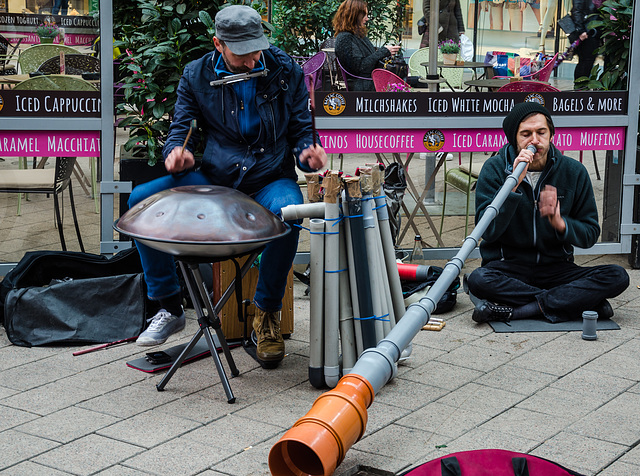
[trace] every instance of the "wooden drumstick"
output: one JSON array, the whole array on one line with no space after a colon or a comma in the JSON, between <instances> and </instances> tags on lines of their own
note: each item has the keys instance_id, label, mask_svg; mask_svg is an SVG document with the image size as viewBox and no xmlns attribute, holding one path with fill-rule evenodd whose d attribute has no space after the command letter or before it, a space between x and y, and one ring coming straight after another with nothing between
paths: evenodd
<instances>
[{"instance_id":1,"label":"wooden drumstick","mask_svg":"<svg viewBox=\"0 0 640 476\"><path fill-rule=\"evenodd\" d=\"M194 129L198 128L197 127L197 120L193 119L191 122L189 130L181 150L181 154L183 154L186 146Z\"/></svg>"}]
</instances>

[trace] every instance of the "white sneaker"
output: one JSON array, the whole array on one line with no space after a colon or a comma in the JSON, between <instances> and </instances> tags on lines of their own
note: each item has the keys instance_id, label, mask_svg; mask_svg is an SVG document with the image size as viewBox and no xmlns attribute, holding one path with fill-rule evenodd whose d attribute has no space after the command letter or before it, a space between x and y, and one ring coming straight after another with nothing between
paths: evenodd
<instances>
[{"instance_id":1,"label":"white sneaker","mask_svg":"<svg viewBox=\"0 0 640 476\"><path fill-rule=\"evenodd\" d=\"M136 345L147 346L156 345L164 343L171 334L183 330L185 326L186 320L184 312L179 316L172 315L164 309L160 309L156 315L151 320L151 322L147 329L140 335L136 341Z\"/></svg>"}]
</instances>

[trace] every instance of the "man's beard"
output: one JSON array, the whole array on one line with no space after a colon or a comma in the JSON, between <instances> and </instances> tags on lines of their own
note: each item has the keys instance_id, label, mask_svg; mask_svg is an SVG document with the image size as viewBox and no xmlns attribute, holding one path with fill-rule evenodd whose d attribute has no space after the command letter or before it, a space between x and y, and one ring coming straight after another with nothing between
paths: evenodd
<instances>
[{"instance_id":1,"label":"man's beard","mask_svg":"<svg viewBox=\"0 0 640 476\"><path fill-rule=\"evenodd\" d=\"M222 57L228 71L235 74L248 73L252 70L251 69L245 66L235 67L229 64L229 63L226 58L226 54L222 54Z\"/></svg>"}]
</instances>

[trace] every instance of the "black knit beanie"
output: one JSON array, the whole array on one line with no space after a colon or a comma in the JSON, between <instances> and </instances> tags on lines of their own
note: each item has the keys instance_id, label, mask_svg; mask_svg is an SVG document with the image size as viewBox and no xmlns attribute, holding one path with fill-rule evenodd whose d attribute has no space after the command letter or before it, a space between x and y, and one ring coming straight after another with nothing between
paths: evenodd
<instances>
[{"instance_id":1,"label":"black knit beanie","mask_svg":"<svg viewBox=\"0 0 640 476\"><path fill-rule=\"evenodd\" d=\"M552 137L554 134L554 126L553 121L549 112L545 107L536 102L523 102L515 105L503 121L502 127L508 141L513 147L517 149L517 134L520 123L524 120L525 117L533 113L539 113L546 116L550 125L550 132Z\"/></svg>"}]
</instances>

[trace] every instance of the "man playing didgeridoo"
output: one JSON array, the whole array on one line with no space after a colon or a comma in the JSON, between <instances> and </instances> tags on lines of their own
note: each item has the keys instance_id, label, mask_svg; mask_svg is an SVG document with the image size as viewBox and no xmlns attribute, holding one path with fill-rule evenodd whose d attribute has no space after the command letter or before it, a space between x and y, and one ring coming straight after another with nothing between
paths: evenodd
<instances>
[{"instance_id":1,"label":"man playing didgeridoo","mask_svg":"<svg viewBox=\"0 0 640 476\"><path fill-rule=\"evenodd\" d=\"M588 172L580 162L564 155L552 144L554 125L549 111L538 103L517 103L503 121L503 127L508 143L493 157L486 161L478 178L476 192L476 222L480 219L497 192L518 164L524 160L528 165L494 219L485 232L480 247L482 265L467 277L466 284L475 306L473 321L480 322L541 318L554 322L578 319L585 310L596 310L600 319L613 317L613 310L607 299L617 296L627 288L630 280L626 271L618 265L580 266L574 263L573 247L588 248L595 244L600 232L595 198ZM529 145L535 146L536 153L526 149Z\"/></svg>"}]
</instances>

